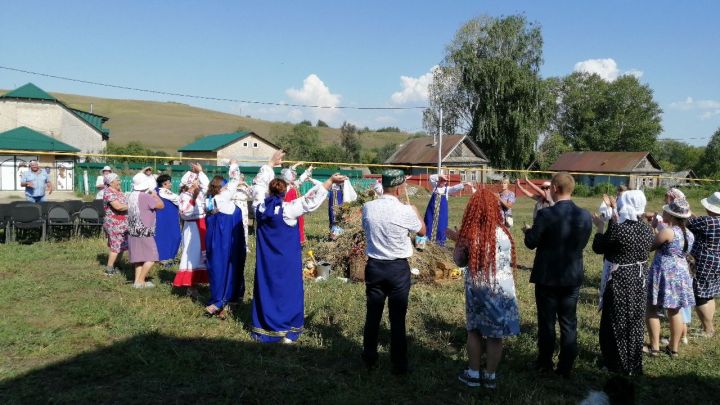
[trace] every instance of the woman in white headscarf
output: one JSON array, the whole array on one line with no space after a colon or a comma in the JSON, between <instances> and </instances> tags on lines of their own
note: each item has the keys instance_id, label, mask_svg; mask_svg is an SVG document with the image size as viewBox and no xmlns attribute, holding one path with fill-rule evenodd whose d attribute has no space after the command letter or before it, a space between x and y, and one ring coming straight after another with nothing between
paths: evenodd
<instances>
[{"instance_id":1,"label":"woman in white headscarf","mask_svg":"<svg viewBox=\"0 0 720 405\"><path fill-rule=\"evenodd\" d=\"M603 363L610 371L630 375L636 375L642 373L642 356L647 290L645 286L647 262L655 237L650 225L643 219L646 202L645 196L641 190L624 191L617 201L617 215L610 219L607 231L602 216L594 215L593 220L597 230L592 246L595 253L604 255L604 264L600 288L600 308L602 312L599 337Z\"/></svg>"}]
</instances>

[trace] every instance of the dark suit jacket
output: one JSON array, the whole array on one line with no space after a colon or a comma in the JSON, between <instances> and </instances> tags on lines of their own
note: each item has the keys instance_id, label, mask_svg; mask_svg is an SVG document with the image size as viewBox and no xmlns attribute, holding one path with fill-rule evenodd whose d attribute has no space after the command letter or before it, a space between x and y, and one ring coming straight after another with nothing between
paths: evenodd
<instances>
[{"instance_id":1,"label":"dark suit jacket","mask_svg":"<svg viewBox=\"0 0 720 405\"><path fill-rule=\"evenodd\" d=\"M539 210L532 228L526 232L524 241L527 248L537 250L530 279L531 283L549 286L577 287L582 284L584 274L583 257L583 250L588 243L592 227L592 218L589 212L576 206L573 201L558 201L554 206Z\"/></svg>"}]
</instances>

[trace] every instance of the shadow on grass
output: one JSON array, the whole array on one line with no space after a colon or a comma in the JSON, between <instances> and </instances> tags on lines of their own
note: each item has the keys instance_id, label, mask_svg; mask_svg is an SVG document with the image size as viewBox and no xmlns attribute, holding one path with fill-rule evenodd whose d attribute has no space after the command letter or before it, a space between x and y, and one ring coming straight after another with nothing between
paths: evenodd
<instances>
[{"instance_id":1,"label":"shadow on grass","mask_svg":"<svg viewBox=\"0 0 720 405\"><path fill-rule=\"evenodd\" d=\"M0 383L0 403L17 403L79 402L84 403L197 403L202 402L219 403L310 403L322 401L328 403L368 401L377 402L387 399L427 400L428 387L415 379L390 375L388 364L370 373L359 362L360 345L344 337L336 328L313 328L310 334L324 336L324 348L293 345L263 344L226 339L178 338L155 333L139 335L105 348L83 354ZM433 358L432 354L418 346L410 346L419 359ZM436 390L452 396L457 386ZM248 316L243 309L237 316Z\"/></svg>"}]
</instances>

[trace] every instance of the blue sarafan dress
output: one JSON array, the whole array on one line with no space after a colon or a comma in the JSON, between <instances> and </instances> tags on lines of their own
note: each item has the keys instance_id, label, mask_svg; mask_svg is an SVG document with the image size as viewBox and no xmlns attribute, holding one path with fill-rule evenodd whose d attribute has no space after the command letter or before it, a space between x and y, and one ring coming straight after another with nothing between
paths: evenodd
<instances>
[{"instance_id":1,"label":"blue sarafan dress","mask_svg":"<svg viewBox=\"0 0 720 405\"><path fill-rule=\"evenodd\" d=\"M443 193L438 193L438 187L435 187L431 198L425 212L424 221L426 226L428 242L436 242L439 246L444 246L446 239L446 231L448 224L448 187L446 186Z\"/></svg>"},{"instance_id":2,"label":"blue sarafan dress","mask_svg":"<svg viewBox=\"0 0 720 405\"><path fill-rule=\"evenodd\" d=\"M164 205L163 209L156 210L156 224L154 237L158 252L159 261L171 260L176 258L182 239L179 218L179 211L178 207L174 202L163 197L158 187L156 191L163 201Z\"/></svg>"},{"instance_id":3,"label":"blue sarafan dress","mask_svg":"<svg viewBox=\"0 0 720 405\"><path fill-rule=\"evenodd\" d=\"M256 211L257 230L256 239L256 268L254 284L254 295L252 303L252 336L260 342L279 342L285 337L295 342L303 332L304 320L304 299L302 275L302 254L299 233L295 226L287 225L283 218L283 202L281 197L269 196L264 200L265 212Z\"/></svg>"},{"instance_id":4,"label":"blue sarafan dress","mask_svg":"<svg viewBox=\"0 0 720 405\"><path fill-rule=\"evenodd\" d=\"M222 308L229 303L239 301L245 293L244 269L246 254L246 244L242 216L242 211L233 204L234 210L232 214L227 214L220 212L211 214L206 217L206 253L210 293L210 299L207 305L214 305L218 308Z\"/></svg>"},{"instance_id":5,"label":"blue sarafan dress","mask_svg":"<svg viewBox=\"0 0 720 405\"><path fill-rule=\"evenodd\" d=\"M329 226L331 230L335 224L336 226L335 214L334 207L338 206L343 204L343 192L341 187L333 186L329 193L328 197L329 219Z\"/></svg>"}]
</instances>

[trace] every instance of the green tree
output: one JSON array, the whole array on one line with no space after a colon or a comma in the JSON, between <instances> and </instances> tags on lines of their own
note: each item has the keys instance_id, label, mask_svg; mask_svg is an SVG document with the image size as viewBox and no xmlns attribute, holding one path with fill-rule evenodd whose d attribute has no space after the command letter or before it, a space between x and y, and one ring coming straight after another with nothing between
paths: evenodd
<instances>
[{"instance_id":1,"label":"green tree","mask_svg":"<svg viewBox=\"0 0 720 405\"><path fill-rule=\"evenodd\" d=\"M341 127L341 133L342 137L341 141L341 145L345 150L346 155L350 162L360 162L361 145L357 135L357 128L353 125L347 122L344 122Z\"/></svg>"},{"instance_id":2,"label":"green tree","mask_svg":"<svg viewBox=\"0 0 720 405\"><path fill-rule=\"evenodd\" d=\"M697 173L700 177L715 178L720 179L720 127L714 133L705 149L703 154L699 162Z\"/></svg>"},{"instance_id":3,"label":"green tree","mask_svg":"<svg viewBox=\"0 0 720 405\"><path fill-rule=\"evenodd\" d=\"M484 16L470 20L459 29L453 41L448 45L445 57L439 68L434 71L432 83L429 88L430 107L424 111L424 124L428 132L436 133L439 125L438 111L443 110L443 132L454 133L458 130L466 132L486 152L494 166L502 168L522 168L529 160L539 133L545 129L554 103L539 73L542 62L542 37L540 27L530 22L521 14L506 17L498 18Z\"/></svg>"},{"instance_id":4,"label":"green tree","mask_svg":"<svg viewBox=\"0 0 720 405\"><path fill-rule=\"evenodd\" d=\"M664 170L670 172L693 169L697 171L698 165L703 154L704 148L692 146L686 143L673 140L658 140L652 150L653 155Z\"/></svg>"},{"instance_id":5,"label":"green tree","mask_svg":"<svg viewBox=\"0 0 720 405\"><path fill-rule=\"evenodd\" d=\"M312 122L308 120L304 120L300 122L299 125L312 126Z\"/></svg>"},{"instance_id":6,"label":"green tree","mask_svg":"<svg viewBox=\"0 0 720 405\"><path fill-rule=\"evenodd\" d=\"M563 137L556 133L552 133L545 137L538 150L536 153L536 160L540 169L542 170L546 170L556 162L561 154L572 151L572 149L565 141Z\"/></svg>"},{"instance_id":7,"label":"green tree","mask_svg":"<svg viewBox=\"0 0 720 405\"><path fill-rule=\"evenodd\" d=\"M561 85L556 88L556 98L560 100L552 126L566 141L575 150L614 151L649 151L653 149L658 135L662 132L661 117L662 110L653 98L653 90L647 85L643 85L633 75L625 75L612 82L605 81L599 75L576 72L564 78Z\"/></svg>"},{"instance_id":8,"label":"green tree","mask_svg":"<svg viewBox=\"0 0 720 405\"><path fill-rule=\"evenodd\" d=\"M280 135L277 140L278 145L286 151L288 160L313 160L317 152L322 146L320 142L319 131L315 128L302 124L298 124L293 127L291 131Z\"/></svg>"},{"instance_id":9,"label":"green tree","mask_svg":"<svg viewBox=\"0 0 720 405\"><path fill-rule=\"evenodd\" d=\"M146 147L140 142L133 141L123 145L109 142L106 147L106 153L114 155L139 156L153 156L164 157L168 156L166 152L151 149ZM140 163L151 162L154 160L147 158L117 157L107 158L107 162L112 164L123 163ZM166 161L160 158L157 163L163 163Z\"/></svg>"},{"instance_id":10,"label":"green tree","mask_svg":"<svg viewBox=\"0 0 720 405\"><path fill-rule=\"evenodd\" d=\"M325 122L319 119L318 120L316 124L316 127L329 127L329 125Z\"/></svg>"}]
</instances>

